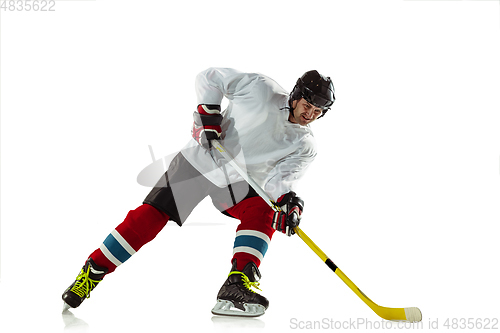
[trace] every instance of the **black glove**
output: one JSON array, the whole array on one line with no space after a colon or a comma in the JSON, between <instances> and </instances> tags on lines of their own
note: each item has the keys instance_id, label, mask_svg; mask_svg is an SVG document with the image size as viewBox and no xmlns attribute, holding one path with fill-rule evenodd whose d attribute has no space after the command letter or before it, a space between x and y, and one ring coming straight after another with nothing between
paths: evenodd
<instances>
[{"instance_id":1,"label":"black glove","mask_svg":"<svg viewBox=\"0 0 500 333\"><path fill-rule=\"evenodd\" d=\"M293 228L299 225L304 205L304 202L301 198L297 197L295 192L291 191L279 198L276 204L281 207L282 211L276 212L274 214L272 228L285 234L290 236L296 233Z\"/></svg>"},{"instance_id":2,"label":"black glove","mask_svg":"<svg viewBox=\"0 0 500 333\"><path fill-rule=\"evenodd\" d=\"M194 121L192 131L192 136L199 144L205 148L210 148L209 141L215 139L219 139L221 136L221 124L223 117L220 113L220 105L208 105L200 104L197 111L193 113Z\"/></svg>"}]
</instances>

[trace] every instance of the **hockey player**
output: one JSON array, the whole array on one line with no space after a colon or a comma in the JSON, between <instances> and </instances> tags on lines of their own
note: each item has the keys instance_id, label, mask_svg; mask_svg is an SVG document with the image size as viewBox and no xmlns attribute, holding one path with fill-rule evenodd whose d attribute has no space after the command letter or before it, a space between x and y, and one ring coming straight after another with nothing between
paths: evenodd
<instances>
[{"instance_id":1,"label":"hockey player","mask_svg":"<svg viewBox=\"0 0 500 333\"><path fill-rule=\"evenodd\" d=\"M258 268L276 230L290 236L300 220L305 203L294 193L294 186L316 155L314 139L309 124L326 114L335 100L334 89L331 79L313 70L305 73L298 81L290 94L264 74L245 73L225 68L209 68L196 76L197 110L194 114L192 133L193 139L175 156L168 169L145 199L142 205L128 213L124 221L109 234L100 247L91 253L73 284L66 289L62 296L66 307L77 308L105 276L112 272L158 234L170 219L181 227L192 211L208 194L213 203L223 214L241 220L236 230L230 274L217 295L217 303L211 312L222 315L251 316L261 316L269 306L268 300L250 288L257 287L261 276ZM230 165L226 165L211 147L211 139L219 139L259 185L282 207L283 211L276 214ZM222 112L220 107L223 96L229 100L228 107Z\"/></svg>"}]
</instances>

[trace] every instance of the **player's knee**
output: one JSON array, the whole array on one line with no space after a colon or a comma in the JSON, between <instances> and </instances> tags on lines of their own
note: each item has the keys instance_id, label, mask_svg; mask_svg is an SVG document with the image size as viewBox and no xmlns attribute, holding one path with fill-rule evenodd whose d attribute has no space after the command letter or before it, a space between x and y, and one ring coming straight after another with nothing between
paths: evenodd
<instances>
[{"instance_id":1,"label":"player's knee","mask_svg":"<svg viewBox=\"0 0 500 333\"><path fill-rule=\"evenodd\" d=\"M272 218L274 212L270 206L261 198L259 197L254 197L256 198L251 198L252 202L250 202L249 208L253 211L255 215L258 215L265 219L268 218Z\"/></svg>"},{"instance_id":2,"label":"player's knee","mask_svg":"<svg viewBox=\"0 0 500 333\"><path fill-rule=\"evenodd\" d=\"M128 216L131 220L133 226L140 226L140 228L145 228L162 229L169 220L169 216L165 213L148 204L143 204L134 210L129 211Z\"/></svg>"},{"instance_id":3,"label":"player's knee","mask_svg":"<svg viewBox=\"0 0 500 333\"><path fill-rule=\"evenodd\" d=\"M246 228L265 231L266 233L270 232L272 235L271 224L274 211L269 207L266 202L259 197L246 199L244 203L242 203L246 206L242 207L241 212L238 217L241 222L239 228L247 229Z\"/></svg>"}]
</instances>

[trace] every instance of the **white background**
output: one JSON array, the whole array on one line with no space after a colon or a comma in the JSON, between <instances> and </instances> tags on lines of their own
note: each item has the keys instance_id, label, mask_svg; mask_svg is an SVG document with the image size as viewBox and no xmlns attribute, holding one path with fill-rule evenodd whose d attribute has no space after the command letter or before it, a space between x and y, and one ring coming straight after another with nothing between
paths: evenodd
<instances>
[{"instance_id":1,"label":"white background","mask_svg":"<svg viewBox=\"0 0 500 333\"><path fill-rule=\"evenodd\" d=\"M1 11L1 250L0 327L2 332L52 331L125 332L166 332L172 329L214 331L294 331L314 321L323 323L370 321L377 329L382 321L296 236L291 238L276 234L261 266L263 293L271 302L263 318L243 320L212 317L210 310L229 270L236 220L225 217L204 200L182 229L170 222L157 238L107 277L74 314L61 315L61 293L74 279L86 258L123 219L128 211L139 206L150 189L135 182L139 172L151 162L150 144L157 158L173 153L190 140L191 115L195 107L194 76L211 65L267 74L289 91L303 72L314 68L333 79L338 99L327 116L312 125L321 153L302 181L298 192L306 204L301 227L376 304L392 307L418 306L423 312L422 332L432 323L443 330L446 319L499 319L499 146L500 5L498 1L317 1L57 1L53 12ZM349 328L360 332L370 326L358 325ZM319 330L328 331L334 327L323 325Z\"/></svg>"}]
</instances>

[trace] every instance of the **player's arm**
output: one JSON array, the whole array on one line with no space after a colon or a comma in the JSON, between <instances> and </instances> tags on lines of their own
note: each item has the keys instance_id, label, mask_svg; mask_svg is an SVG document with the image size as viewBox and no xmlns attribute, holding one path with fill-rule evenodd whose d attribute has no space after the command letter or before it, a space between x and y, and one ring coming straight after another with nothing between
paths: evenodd
<instances>
[{"instance_id":1,"label":"player's arm","mask_svg":"<svg viewBox=\"0 0 500 333\"><path fill-rule=\"evenodd\" d=\"M282 210L282 212L275 212L272 227L278 231L285 233L289 236L294 234L293 228L299 225L304 207L304 201L295 193L294 188L298 181L305 173L305 172L314 159L316 155L314 140L311 138L303 141L296 151L281 160L271 171L265 185L265 190L275 201Z\"/></svg>"},{"instance_id":2,"label":"player's arm","mask_svg":"<svg viewBox=\"0 0 500 333\"><path fill-rule=\"evenodd\" d=\"M194 121L192 131L193 138L203 147L208 148L209 144L209 140L221 138L222 134L221 126L223 118L221 111L221 104L223 97L233 100L235 96L242 96L250 91L255 75L240 72L236 70L227 68L210 68L198 74L195 81L195 88L197 96L198 104L197 110L193 114Z\"/></svg>"}]
</instances>

